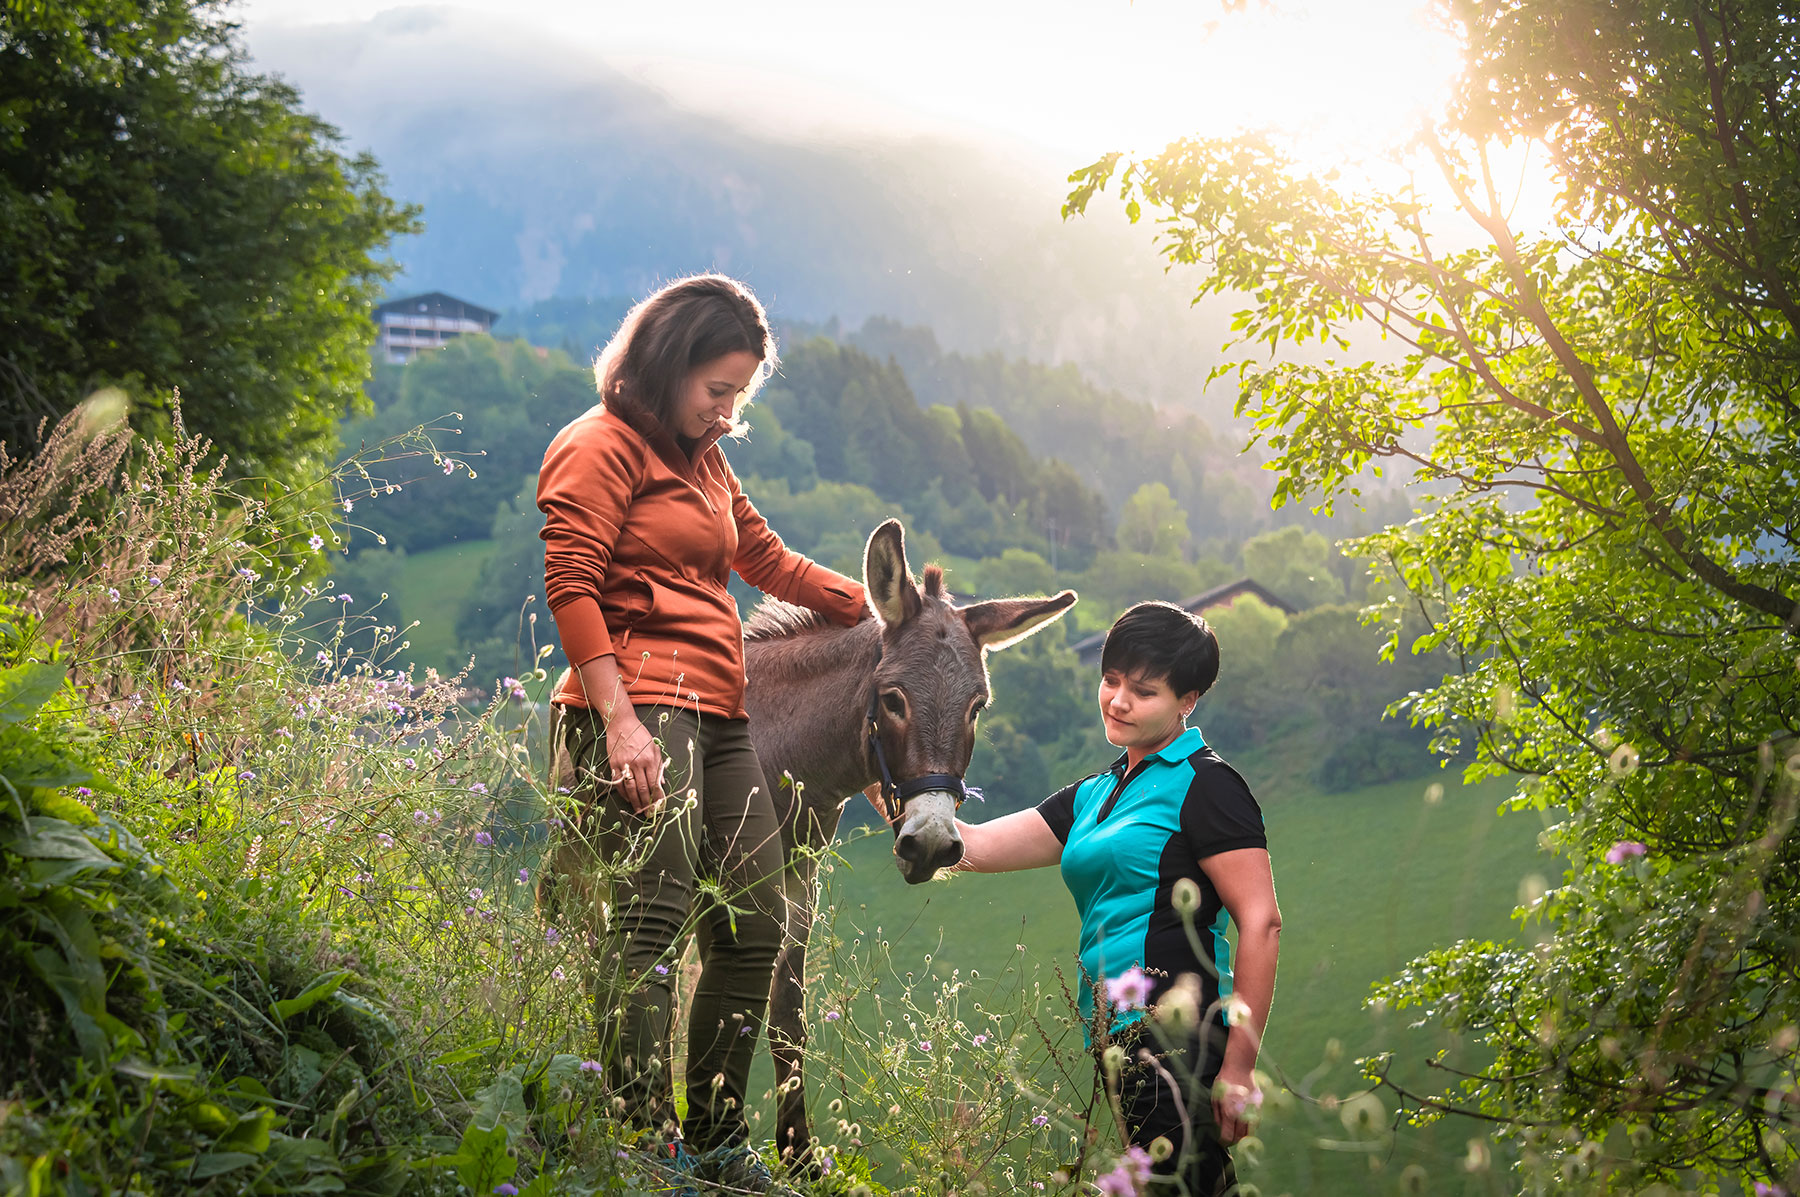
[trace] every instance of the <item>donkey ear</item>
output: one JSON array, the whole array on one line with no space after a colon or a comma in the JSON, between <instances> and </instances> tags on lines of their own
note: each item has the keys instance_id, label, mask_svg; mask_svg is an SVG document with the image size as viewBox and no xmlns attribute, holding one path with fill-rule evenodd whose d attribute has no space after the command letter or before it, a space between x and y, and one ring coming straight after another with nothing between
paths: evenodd
<instances>
[{"instance_id":1,"label":"donkey ear","mask_svg":"<svg viewBox=\"0 0 1800 1197\"><path fill-rule=\"evenodd\" d=\"M1062 616L1078 599L1076 592L1065 590L1054 596L1046 598L1018 598L991 600L975 603L960 609L970 634L983 650L995 650L1007 647L1023 639Z\"/></svg>"},{"instance_id":2,"label":"donkey ear","mask_svg":"<svg viewBox=\"0 0 1800 1197\"><path fill-rule=\"evenodd\" d=\"M917 586L912 577L906 559L903 528L899 521L891 519L881 524L871 535L865 554L865 583L871 606L885 625L896 626L917 615L922 605Z\"/></svg>"}]
</instances>

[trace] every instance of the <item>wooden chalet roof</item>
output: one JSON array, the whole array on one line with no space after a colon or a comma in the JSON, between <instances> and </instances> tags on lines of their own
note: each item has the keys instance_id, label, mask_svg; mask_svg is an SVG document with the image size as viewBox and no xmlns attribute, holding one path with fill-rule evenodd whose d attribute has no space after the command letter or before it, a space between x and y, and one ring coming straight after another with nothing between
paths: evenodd
<instances>
[{"instance_id":1,"label":"wooden chalet roof","mask_svg":"<svg viewBox=\"0 0 1800 1197\"><path fill-rule=\"evenodd\" d=\"M1178 605L1192 613L1199 613L1210 608L1226 604L1243 595L1251 595L1269 606L1289 615L1297 613L1295 607L1252 579L1245 578L1204 591L1181 601ZM1097 632L1082 638L1071 645L1083 665L1091 665L1099 662L1106 636L1106 632Z\"/></svg>"}]
</instances>

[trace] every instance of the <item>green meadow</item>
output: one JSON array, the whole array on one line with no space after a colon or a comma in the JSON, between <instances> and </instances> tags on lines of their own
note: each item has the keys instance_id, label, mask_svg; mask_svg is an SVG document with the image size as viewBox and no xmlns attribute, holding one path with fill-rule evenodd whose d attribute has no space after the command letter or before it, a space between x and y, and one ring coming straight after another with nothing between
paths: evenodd
<instances>
[{"instance_id":1,"label":"green meadow","mask_svg":"<svg viewBox=\"0 0 1800 1197\"><path fill-rule=\"evenodd\" d=\"M1350 1124L1368 1102L1336 1103L1365 1090L1356 1058L1384 1051L1396 1053L1395 1076L1422 1086L1443 1083L1443 1075L1428 1075L1427 1057L1461 1045L1407 1026L1407 1013L1366 1009L1369 986L1430 947L1466 937L1515 938L1530 932L1510 918L1522 887L1557 871L1536 843L1541 826L1535 813L1497 815L1508 788L1498 783L1461 787L1451 775L1437 792L1426 778L1331 795L1308 791L1264 792L1263 800L1284 923L1278 991L1262 1066L1296 1094L1291 1101L1272 1101L1259 1160L1244 1162L1242 1178L1268 1195L1394 1193L1409 1164L1425 1168L1430 1192L1485 1193L1498 1176L1464 1171L1469 1139L1483 1134L1479 1123L1457 1118L1423 1129L1396 1122L1392 1093L1382 1093L1383 1115L1357 1129ZM894 971L918 971L911 988L922 990L926 979L978 973L990 1009L1002 1009L1041 983L1040 1011L1061 1007L1057 967L1071 975L1077 927L1073 904L1053 869L997 876L961 875L914 888L904 885L892 865L887 832L849 834L825 881L810 967L813 1027L820 1027L819 994L833 987L826 938L885 938ZM812 1103L822 1117L826 1094Z\"/></svg>"}]
</instances>

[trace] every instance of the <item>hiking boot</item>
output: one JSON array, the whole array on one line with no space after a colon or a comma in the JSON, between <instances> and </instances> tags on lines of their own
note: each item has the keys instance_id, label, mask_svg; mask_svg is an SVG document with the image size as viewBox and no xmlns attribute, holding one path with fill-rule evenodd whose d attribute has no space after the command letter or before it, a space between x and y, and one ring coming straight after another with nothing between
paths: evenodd
<instances>
[{"instance_id":1,"label":"hiking boot","mask_svg":"<svg viewBox=\"0 0 1800 1197\"><path fill-rule=\"evenodd\" d=\"M794 1190L777 1183L769 1167L758 1152L745 1144L720 1146L699 1156L694 1176L707 1183L732 1192L769 1195L773 1197L798 1197Z\"/></svg>"},{"instance_id":2,"label":"hiking boot","mask_svg":"<svg viewBox=\"0 0 1800 1197\"><path fill-rule=\"evenodd\" d=\"M674 1140L638 1149L635 1156L658 1197L700 1197L700 1191L695 1182L701 1166L701 1159L690 1152L682 1141Z\"/></svg>"}]
</instances>

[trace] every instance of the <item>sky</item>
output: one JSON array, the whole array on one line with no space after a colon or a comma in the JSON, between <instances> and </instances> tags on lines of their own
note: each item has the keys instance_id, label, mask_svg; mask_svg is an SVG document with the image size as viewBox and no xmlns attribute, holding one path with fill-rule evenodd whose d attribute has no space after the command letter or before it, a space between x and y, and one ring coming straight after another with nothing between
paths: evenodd
<instances>
[{"instance_id":1,"label":"sky","mask_svg":"<svg viewBox=\"0 0 1800 1197\"><path fill-rule=\"evenodd\" d=\"M563 49L586 53L649 82L694 111L800 122L809 133L914 132L996 134L1063 155L1096 155L1107 150L1153 150L1179 136L1273 126L1304 137L1318 152L1369 151L1406 136L1422 114L1436 106L1458 59L1454 42L1431 27L1417 0L1251 0L1226 6L1217 0L914 0L879 7L854 0L636 0L465 0L454 7L549 36ZM253 52L278 48L284 32L298 26L366 21L390 7L361 0L242 0L237 10Z\"/></svg>"}]
</instances>

